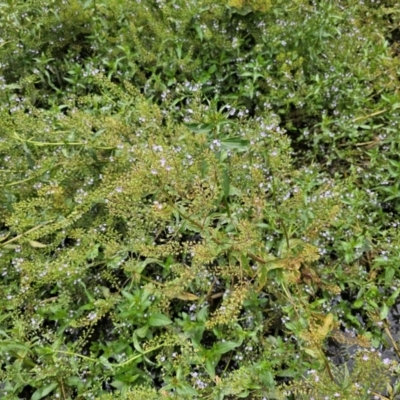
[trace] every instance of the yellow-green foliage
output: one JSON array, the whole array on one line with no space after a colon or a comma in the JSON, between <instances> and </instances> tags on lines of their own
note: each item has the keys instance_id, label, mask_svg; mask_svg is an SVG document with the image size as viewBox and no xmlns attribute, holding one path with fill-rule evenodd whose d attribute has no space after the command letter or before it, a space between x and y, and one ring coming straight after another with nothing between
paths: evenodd
<instances>
[{"instance_id":1,"label":"yellow-green foliage","mask_svg":"<svg viewBox=\"0 0 400 400\"><path fill-rule=\"evenodd\" d=\"M13 339L22 343L43 329L43 319L27 324L37 313L44 316L59 313L58 324L48 332L53 335L66 329L72 332L84 327L86 334L67 352L61 342L53 343L47 354L80 354L98 325L109 316L117 328L133 313L122 302L121 291L128 300L137 293L139 315L128 322L136 328L134 336L146 341L153 338L152 326L169 325L174 314L173 299L183 299L203 308L223 294L223 300L204 322L201 331L237 326L244 302L250 295L266 289L278 297L283 307L291 307L302 325L298 338L309 352L318 358L322 343L332 328L333 317L322 325L308 308L306 297L297 305L287 291L299 292L302 267L313 272L320 255L314 242L320 231L338 223L343 216L337 203L341 189L330 182L308 194L291 163L287 138L276 131L273 118L259 121L257 126L244 122L236 127L243 135L229 140L211 140L203 133L195 134L182 124L177 124L167 117L163 120L159 109L147 101L127 83L124 91L99 74L95 79L105 101L114 103L118 114L103 116L96 110L74 108L71 98L70 109L65 115L30 107L30 114L18 111L10 115L3 111L3 134L9 138L2 143L2 151L16 154L10 160L10 166L14 171L4 185L2 213L7 235L2 241L3 289L9 299L8 306L16 310L29 305L29 312L15 314L23 330L13 331ZM187 355L172 368L183 368L185 357L195 365L204 365L211 377L216 374L206 350L193 336L184 333L187 349L176 338L171 344L158 338L153 345L146 345L150 350L175 347ZM267 225L283 234L276 257L263 244L262 227ZM65 359L63 373L68 375L78 368ZM198 233L200 241L182 241L187 232ZM156 277L146 271L157 264L163 267ZM316 269L309 283L323 285ZM284 292L270 286L282 279ZM237 203L226 204L228 195L242 200ZM149 322L147 315L154 315L161 317L160 322ZM232 348L238 347L243 340L232 337ZM231 381L228 393L241 393ZM24 156L28 158L28 169L20 170ZM6 201L12 190L16 198L11 204ZM125 362L117 362L112 370L124 368ZM225 290L218 289L217 281L224 282ZM119 330L122 337L130 330L125 327ZM98 359L89 357L86 362L97 363ZM15 143L22 148L23 152L15 152ZM117 270L124 271L125 277L118 277ZM215 354L215 364L224 352ZM219 376L216 390L224 381ZM79 105L88 100L76 98ZM18 277L19 284L8 285ZM192 393L187 386L181 393ZM296 195L288 199L288 190ZM131 364L128 352L126 364ZM203 389L213 384L212 379Z\"/></svg>"},{"instance_id":2,"label":"yellow-green foliage","mask_svg":"<svg viewBox=\"0 0 400 400\"><path fill-rule=\"evenodd\" d=\"M330 367L331 374L326 371L322 373L312 370L308 371L307 376L305 380L293 384L287 387L288 392L295 394L296 399L304 400L313 399L318 400L328 398L344 398L347 400L354 400L369 399L375 395L376 397L381 391L385 390L390 381L390 376L388 373L388 366L390 363L387 358L386 366L377 352L361 351L356 356L351 372L346 364L339 367L333 366Z\"/></svg>"}]
</instances>

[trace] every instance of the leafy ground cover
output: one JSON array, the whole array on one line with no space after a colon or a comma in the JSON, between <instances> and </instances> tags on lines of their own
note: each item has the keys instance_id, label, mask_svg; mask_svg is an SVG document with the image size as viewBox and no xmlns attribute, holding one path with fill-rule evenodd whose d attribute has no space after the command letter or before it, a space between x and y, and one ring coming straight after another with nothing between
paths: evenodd
<instances>
[{"instance_id":1,"label":"leafy ground cover","mask_svg":"<svg viewBox=\"0 0 400 400\"><path fill-rule=\"evenodd\" d=\"M256 0L207 1L47 0L8 1L0 2L0 269L0 397L6 399L293 399L395 399L399 389L395 308L400 291L400 93L400 8L395 0L280 1Z\"/></svg>"}]
</instances>

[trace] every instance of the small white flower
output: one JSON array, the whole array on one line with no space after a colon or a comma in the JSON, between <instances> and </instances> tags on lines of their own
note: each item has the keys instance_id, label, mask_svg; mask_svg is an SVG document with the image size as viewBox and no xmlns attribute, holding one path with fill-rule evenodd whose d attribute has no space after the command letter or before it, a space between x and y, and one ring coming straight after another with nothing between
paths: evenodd
<instances>
[{"instance_id":1,"label":"small white flower","mask_svg":"<svg viewBox=\"0 0 400 400\"><path fill-rule=\"evenodd\" d=\"M219 140L215 139L216 140L213 140L210 146L211 151L212 150L216 149L217 151L221 146L221 142Z\"/></svg>"},{"instance_id":2,"label":"small white flower","mask_svg":"<svg viewBox=\"0 0 400 400\"><path fill-rule=\"evenodd\" d=\"M154 151L162 152L163 150L162 146L156 145L154 145L153 148Z\"/></svg>"}]
</instances>

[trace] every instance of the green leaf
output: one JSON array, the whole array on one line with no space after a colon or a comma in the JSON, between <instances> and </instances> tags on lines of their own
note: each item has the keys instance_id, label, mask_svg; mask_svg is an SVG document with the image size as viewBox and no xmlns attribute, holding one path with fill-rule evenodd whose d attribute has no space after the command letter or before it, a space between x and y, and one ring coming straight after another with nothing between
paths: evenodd
<instances>
[{"instance_id":1,"label":"green leaf","mask_svg":"<svg viewBox=\"0 0 400 400\"><path fill-rule=\"evenodd\" d=\"M348 367L346 363L344 363L344 382L343 382L345 387L347 387L350 383L350 377L351 377Z\"/></svg>"},{"instance_id":2,"label":"green leaf","mask_svg":"<svg viewBox=\"0 0 400 400\"><path fill-rule=\"evenodd\" d=\"M6 249L16 249L20 247L17 245L9 244L5 244L0 246Z\"/></svg>"},{"instance_id":3,"label":"green leaf","mask_svg":"<svg viewBox=\"0 0 400 400\"><path fill-rule=\"evenodd\" d=\"M187 396L192 397L197 396L200 394L195 389L188 385L182 385L181 387L177 387L176 390L178 394L182 396ZM186 398L188 397L184 397Z\"/></svg>"},{"instance_id":4,"label":"green leaf","mask_svg":"<svg viewBox=\"0 0 400 400\"><path fill-rule=\"evenodd\" d=\"M124 297L133 302L135 299L135 297L130 293L124 290L121 291L121 292Z\"/></svg>"},{"instance_id":5,"label":"green leaf","mask_svg":"<svg viewBox=\"0 0 400 400\"><path fill-rule=\"evenodd\" d=\"M273 372L266 370L268 371L262 371L259 375L263 383L264 384L268 387L273 387L274 385L274 377L272 373Z\"/></svg>"},{"instance_id":6,"label":"green leaf","mask_svg":"<svg viewBox=\"0 0 400 400\"><path fill-rule=\"evenodd\" d=\"M6 85L4 86L8 89L21 89L21 86L17 84L13 84L15 83Z\"/></svg>"},{"instance_id":7,"label":"green leaf","mask_svg":"<svg viewBox=\"0 0 400 400\"><path fill-rule=\"evenodd\" d=\"M235 149L241 151L245 151L249 148L250 142L247 140L243 139L239 137L234 137L236 138L230 138L222 140L221 141L221 148L231 150Z\"/></svg>"},{"instance_id":8,"label":"green leaf","mask_svg":"<svg viewBox=\"0 0 400 400\"><path fill-rule=\"evenodd\" d=\"M108 369L113 370L113 366L108 360L105 356L101 356L100 355L99 360L103 365L104 366Z\"/></svg>"},{"instance_id":9,"label":"green leaf","mask_svg":"<svg viewBox=\"0 0 400 400\"><path fill-rule=\"evenodd\" d=\"M194 27L196 31L201 42L203 41L203 32L201 26L198 24L197 23Z\"/></svg>"},{"instance_id":10,"label":"green leaf","mask_svg":"<svg viewBox=\"0 0 400 400\"><path fill-rule=\"evenodd\" d=\"M110 385L119 390L120 391L125 391L123 390L128 389L128 384L119 380L113 380Z\"/></svg>"},{"instance_id":11,"label":"green leaf","mask_svg":"<svg viewBox=\"0 0 400 400\"><path fill-rule=\"evenodd\" d=\"M232 342L233 341L229 341L225 342L221 342L213 346L213 354L216 354L221 355L226 353L230 351L235 348L240 346L240 343Z\"/></svg>"},{"instance_id":12,"label":"green leaf","mask_svg":"<svg viewBox=\"0 0 400 400\"><path fill-rule=\"evenodd\" d=\"M22 351L31 352L31 349L25 345L21 343L17 343L9 340L2 340L0 344L0 351Z\"/></svg>"},{"instance_id":13,"label":"green leaf","mask_svg":"<svg viewBox=\"0 0 400 400\"><path fill-rule=\"evenodd\" d=\"M181 292L183 293L179 293L173 296L173 298L175 298L186 301L195 301L199 299L199 297L189 292Z\"/></svg>"},{"instance_id":14,"label":"green leaf","mask_svg":"<svg viewBox=\"0 0 400 400\"><path fill-rule=\"evenodd\" d=\"M242 16L244 16L248 15L248 14L253 12L252 8L247 6L246 7L238 8L232 8L231 10L232 14L238 14Z\"/></svg>"},{"instance_id":15,"label":"green leaf","mask_svg":"<svg viewBox=\"0 0 400 400\"><path fill-rule=\"evenodd\" d=\"M204 306L197 314L197 321L204 322L206 321L208 314L208 306Z\"/></svg>"},{"instance_id":16,"label":"green leaf","mask_svg":"<svg viewBox=\"0 0 400 400\"><path fill-rule=\"evenodd\" d=\"M389 312L389 308L387 304L385 303L384 303L380 311L380 319L383 320L387 318Z\"/></svg>"},{"instance_id":17,"label":"green leaf","mask_svg":"<svg viewBox=\"0 0 400 400\"><path fill-rule=\"evenodd\" d=\"M37 400L41 399L46 396L50 393L56 388L58 387L58 383L57 382L53 382L47 386L39 389L34 392L31 398L31 400Z\"/></svg>"},{"instance_id":18,"label":"green leaf","mask_svg":"<svg viewBox=\"0 0 400 400\"><path fill-rule=\"evenodd\" d=\"M387 267L385 271L385 284L388 286L390 286L392 283L395 273L395 269L391 267Z\"/></svg>"},{"instance_id":19,"label":"green leaf","mask_svg":"<svg viewBox=\"0 0 400 400\"><path fill-rule=\"evenodd\" d=\"M390 307L392 307L395 303L400 293L400 289L398 289L394 292L393 292L391 296L387 299L386 304Z\"/></svg>"},{"instance_id":20,"label":"green leaf","mask_svg":"<svg viewBox=\"0 0 400 400\"><path fill-rule=\"evenodd\" d=\"M79 389L83 387L85 387L84 386L83 382L81 378L77 376L72 376L66 380L67 385L70 386L75 386Z\"/></svg>"},{"instance_id":21,"label":"green leaf","mask_svg":"<svg viewBox=\"0 0 400 400\"><path fill-rule=\"evenodd\" d=\"M69 158L69 154L67 149L66 148L62 148L61 151L63 155L67 158Z\"/></svg>"},{"instance_id":22,"label":"green leaf","mask_svg":"<svg viewBox=\"0 0 400 400\"><path fill-rule=\"evenodd\" d=\"M164 267L164 263L161 260L153 258L146 258L145 260L141 262L141 265L146 266L149 264L153 264L154 263L163 267Z\"/></svg>"},{"instance_id":23,"label":"green leaf","mask_svg":"<svg viewBox=\"0 0 400 400\"><path fill-rule=\"evenodd\" d=\"M219 359L217 360L211 357L206 360L205 367L211 378L214 379L215 375L215 369Z\"/></svg>"},{"instance_id":24,"label":"green leaf","mask_svg":"<svg viewBox=\"0 0 400 400\"><path fill-rule=\"evenodd\" d=\"M304 352L314 358L318 358L318 354L315 350L307 348L303 350L306 351Z\"/></svg>"},{"instance_id":25,"label":"green leaf","mask_svg":"<svg viewBox=\"0 0 400 400\"><path fill-rule=\"evenodd\" d=\"M104 286L101 286L101 290L103 295L106 299L110 297L111 293L110 294L110 289Z\"/></svg>"},{"instance_id":26,"label":"green leaf","mask_svg":"<svg viewBox=\"0 0 400 400\"><path fill-rule=\"evenodd\" d=\"M91 248L90 249L86 254L86 259L89 260L93 260L97 257L99 253L99 250L100 244L98 243Z\"/></svg>"},{"instance_id":27,"label":"green leaf","mask_svg":"<svg viewBox=\"0 0 400 400\"><path fill-rule=\"evenodd\" d=\"M242 196L242 192L239 189L232 185L230 185L229 195L232 196L238 196L238 197Z\"/></svg>"},{"instance_id":28,"label":"green leaf","mask_svg":"<svg viewBox=\"0 0 400 400\"><path fill-rule=\"evenodd\" d=\"M135 350L139 352L140 353L144 353L144 351L140 345L138 339L138 335L134 333L132 336L134 346Z\"/></svg>"},{"instance_id":29,"label":"green leaf","mask_svg":"<svg viewBox=\"0 0 400 400\"><path fill-rule=\"evenodd\" d=\"M353 308L361 308L363 306L364 302L363 298L360 298L356 300L353 304Z\"/></svg>"},{"instance_id":30,"label":"green leaf","mask_svg":"<svg viewBox=\"0 0 400 400\"><path fill-rule=\"evenodd\" d=\"M372 339L370 340L373 347L377 349L378 348L381 346L381 342L380 342L379 338L373 337L374 338L370 338Z\"/></svg>"},{"instance_id":31,"label":"green leaf","mask_svg":"<svg viewBox=\"0 0 400 400\"><path fill-rule=\"evenodd\" d=\"M201 123L203 124L195 123L185 123L184 126L186 126L191 132L196 133L209 133L212 131L213 125L214 124L209 124Z\"/></svg>"},{"instance_id":32,"label":"green leaf","mask_svg":"<svg viewBox=\"0 0 400 400\"><path fill-rule=\"evenodd\" d=\"M148 332L149 328L149 326L147 324L142 327L138 329L135 330L136 335L140 338L145 338Z\"/></svg>"},{"instance_id":33,"label":"green leaf","mask_svg":"<svg viewBox=\"0 0 400 400\"><path fill-rule=\"evenodd\" d=\"M163 314L159 313L155 314L153 314L149 317L148 322L149 325L155 327L165 326L171 324L172 322L168 317Z\"/></svg>"},{"instance_id":34,"label":"green leaf","mask_svg":"<svg viewBox=\"0 0 400 400\"><path fill-rule=\"evenodd\" d=\"M202 232L201 231L201 228L198 226L194 224L187 220L185 220L182 225L181 228L182 233L185 229L198 233Z\"/></svg>"}]
</instances>

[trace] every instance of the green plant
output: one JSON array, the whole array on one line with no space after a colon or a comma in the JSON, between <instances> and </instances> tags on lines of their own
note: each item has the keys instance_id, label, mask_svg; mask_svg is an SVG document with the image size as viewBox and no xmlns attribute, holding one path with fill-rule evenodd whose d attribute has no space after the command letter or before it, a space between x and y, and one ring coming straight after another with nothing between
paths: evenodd
<instances>
[{"instance_id":1,"label":"green plant","mask_svg":"<svg viewBox=\"0 0 400 400\"><path fill-rule=\"evenodd\" d=\"M386 365L375 352L356 356L354 368L336 367L327 355L327 343L341 331L356 333L352 344L371 348L397 346L390 333L390 312L399 295L398 168L398 63L393 28L397 13L389 6L350 1L328 2L207 2L48 1L0 2L0 24L5 33L0 46L0 160L1 191L0 196L0 351L1 355L0 390L2 398L128 398L280 399L340 395L344 398L368 398L368 389L381 395L395 365Z\"/></svg>"}]
</instances>

